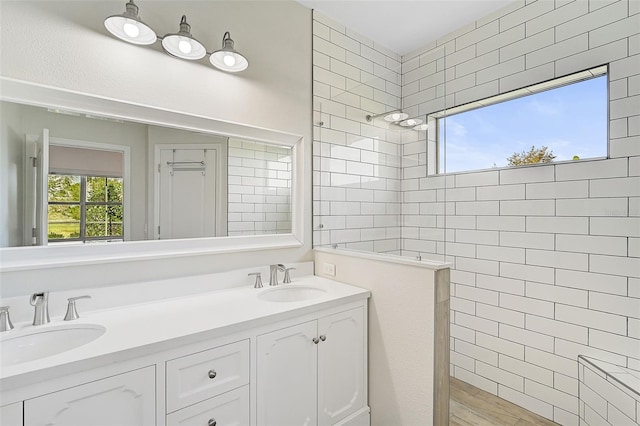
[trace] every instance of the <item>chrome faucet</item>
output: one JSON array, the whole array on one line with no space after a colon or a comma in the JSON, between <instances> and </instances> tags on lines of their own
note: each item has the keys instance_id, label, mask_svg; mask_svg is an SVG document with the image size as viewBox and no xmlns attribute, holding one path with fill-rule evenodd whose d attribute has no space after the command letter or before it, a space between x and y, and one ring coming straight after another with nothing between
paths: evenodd
<instances>
[{"instance_id":1,"label":"chrome faucet","mask_svg":"<svg viewBox=\"0 0 640 426\"><path fill-rule=\"evenodd\" d=\"M278 271L285 271L285 266L281 264L272 264L274 265L270 265L270 274L269 285L272 286L276 286L279 284L278 281Z\"/></svg>"},{"instance_id":2,"label":"chrome faucet","mask_svg":"<svg viewBox=\"0 0 640 426\"><path fill-rule=\"evenodd\" d=\"M30 300L30 304L35 307L33 326L50 323L50 319L48 309L48 292L33 293Z\"/></svg>"},{"instance_id":3,"label":"chrome faucet","mask_svg":"<svg viewBox=\"0 0 640 426\"><path fill-rule=\"evenodd\" d=\"M5 307L0 307L0 332L8 331L14 328L9 316L9 306L3 306Z\"/></svg>"}]
</instances>

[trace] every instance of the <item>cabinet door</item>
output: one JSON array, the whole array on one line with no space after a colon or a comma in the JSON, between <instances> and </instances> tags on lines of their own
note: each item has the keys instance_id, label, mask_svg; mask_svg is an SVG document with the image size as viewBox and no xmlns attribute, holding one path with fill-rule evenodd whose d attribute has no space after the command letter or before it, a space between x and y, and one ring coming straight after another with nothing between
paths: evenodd
<instances>
[{"instance_id":1,"label":"cabinet door","mask_svg":"<svg viewBox=\"0 0 640 426\"><path fill-rule=\"evenodd\" d=\"M318 324L319 335L326 338L318 344L318 406L319 426L325 426L332 425L363 407L365 403L365 358L366 354L364 344L364 308L358 308L319 319Z\"/></svg>"},{"instance_id":2,"label":"cabinet door","mask_svg":"<svg viewBox=\"0 0 640 426\"><path fill-rule=\"evenodd\" d=\"M155 394L155 369L152 365L145 368L106 378L25 401L24 410L24 426L46 425L91 426L124 426L155 425L156 421Z\"/></svg>"},{"instance_id":3,"label":"cabinet door","mask_svg":"<svg viewBox=\"0 0 640 426\"><path fill-rule=\"evenodd\" d=\"M23 422L23 403L21 402L16 403L0 407L0 425L5 426L22 426Z\"/></svg>"},{"instance_id":4,"label":"cabinet door","mask_svg":"<svg viewBox=\"0 0 640 426\"><path fill-rule=\"evenodd\" d=\"M317 337L317 321L311 321L301 324L258 336L257 343L257 424L263 426L317 426L317 345L312 340Z\"/></svg>"}]
</instances>

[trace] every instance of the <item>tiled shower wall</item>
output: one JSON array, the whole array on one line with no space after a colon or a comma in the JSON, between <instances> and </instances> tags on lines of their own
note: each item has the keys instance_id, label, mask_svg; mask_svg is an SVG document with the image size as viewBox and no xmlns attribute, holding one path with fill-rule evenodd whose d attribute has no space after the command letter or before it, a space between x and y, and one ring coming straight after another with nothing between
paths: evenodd
<instances>
[{"instance_id":1,"label":"tiled shower wall","mask_svg":"<svg viewBox=\"0 0 640 426\"><path fill-rule=\"evenodd\" d=\"M362 67L362 56L379 69L393 54L364 40L343 27L316 15L314 23L314 130L314 245L333 244L377 251L376 228L348 228L360 215L369 217L373 205L353 197L349 189L361 189L362 179L342 186L340 179L348 166L357 167L358 155L341 158L330 147L350 147L367 132L375 130L379 141L401 143L402 152L382 152L402 156L402 174L388 180L382 189L398 197L390 205L401 221L399 249L390 253L452 261L452 375L565 425L578 424L578 354L584 354L640 371L640 0L521 0L402 58L402 108L412 116L421 116L604 64L609 64L609 159L433 176L427 176L427 138L422 132L383 132L364 123L361 115L379 110L369 107L382 93L382 84L373 93L369 84L357 85L355 70L349 78L341 68L350 59L355 67ZM368 144L366 154L383 154ZM338 101L340 95L361 104ZM355 92L369 86L367 95ZM372 49L381 51L374 58Z\"/></svg>"},{"instance_id":2,"label":"tiled shower wall","mask_svg":"<svg viewBox=\"0 0 640 426\"><path fill-rule=\"evenodd\" d=\"M314 141L313 145L314 183L314 245L335 245L340 247L400 255L401 219L400 212L401 190L401 129L395 129L381 118L368 122L365 116L399 109L401 103L400 56L374 43L314 11L313 32L313 55Z\"/></svg>"},{"instance_id":3,"label":"tiled shower wall","mask_svg":"<svg viewBox=\"0 0 640 426\"><path fill-rule=\"evenodd\" d=\"M257 142L229 138L228 145L228 236L249 235L278 234L291 233L291 149L286 147L271 145Z\"/></svg>"},{"instance_id":4,"label":"tiled shower wall","mask_svg":"<svg viewBox=\"0 0 640 426\"><path fill-rule=\"evenodd\" d=\"M451 274L452 375L567 426L578 424L578 353L635 369L640 368L640 0L520 1L472 24L403 59L403 95L405 110L411 114L427 114L603 64L609 64L609 159L453 174L446 177L413 174L403 181L404 201L403 255L445 257L453 263ZM424 140L404 144L406 157L426 152ZM443 46L447 51L443 61L433 59L434 49Z\"/></svg>"}]
</instances>

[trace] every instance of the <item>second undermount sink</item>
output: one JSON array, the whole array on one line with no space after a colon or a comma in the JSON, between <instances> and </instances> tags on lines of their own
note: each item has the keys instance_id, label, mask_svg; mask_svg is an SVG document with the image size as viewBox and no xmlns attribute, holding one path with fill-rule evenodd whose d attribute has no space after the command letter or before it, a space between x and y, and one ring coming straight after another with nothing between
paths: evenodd
<instances>
[{"instance_id":1,"label":"second undermount sink","mask_svg":"<svg viewBox=\"0 0 640 426\"><path fill-rule=\"evenodd\" d=\"M279 287L265 290L257 296L259 299L272 302L295 302L308 300L316 298L326 294L326 290L314 287L293 285L286 285Z\"/></svg>"},{"instance_id":2,"label":"second undermount sink","mask_svg":"<svg viewBox=\"0 0 640 426\"><path fill-rule=\"evenodd\" d=\"M13 336L10 333L0 339L0 365L5 367L16 364L36 360L58 354L84 345L93 341L103 335L107 329L99 325L77 324L79 325L54 327L39 329L34 329L28 333L23 333Z\"/></svg>"}]
</instances>

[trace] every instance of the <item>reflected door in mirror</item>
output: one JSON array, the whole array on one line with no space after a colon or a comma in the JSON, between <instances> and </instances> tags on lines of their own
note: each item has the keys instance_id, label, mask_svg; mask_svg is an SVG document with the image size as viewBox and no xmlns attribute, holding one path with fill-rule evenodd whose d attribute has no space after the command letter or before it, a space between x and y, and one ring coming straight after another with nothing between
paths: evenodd
<instances>
[{"instance_id":1,"label":"reflected door in mirror","mask_svg":"<svg viewBox=\"0 0 640 426\"><path fill-rule=\"evenodd\" d=\"M186 149L170 148L160 149L159 177L159 226L158 233L160 239L210 237L216 236L216 153L215 145L207 148L193 149Z\"/></svg>"}]
</instances>

